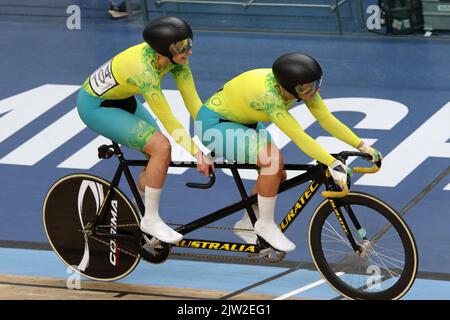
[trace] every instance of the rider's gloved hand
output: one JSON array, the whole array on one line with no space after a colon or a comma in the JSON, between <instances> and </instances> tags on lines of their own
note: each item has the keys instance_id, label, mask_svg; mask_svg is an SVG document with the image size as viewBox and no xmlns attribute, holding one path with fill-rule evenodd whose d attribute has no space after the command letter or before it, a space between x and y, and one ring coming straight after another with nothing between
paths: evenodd
<instances>
[{"instance_id":1,"label":"rider's gloved hand","mask_svg":"<svg viewBox=\"0 0 450 320\"><path fill-rule=\"evenodd\" d=\"M197 160L197 170L202 173L206 176L208 177L209 175L209 168L212 167L213 172L215 169L214 163L202 152L200 150L196 155L195 153L195 157Z\"/></svg>"},{"instance_id":2,"label":"rider's gloved hand","mask_svg":"<svg viewBox=\"0 0 450 320\"><path fill-rule=\"evenodd\" d=\"M340 161L339 160L335 160L328 168L335 183L344 191L344 190L348 191L347 180L347 175L353 176L352 175L352 170Z\"/></svg>"},{"instance_id":3,"label":"rider's gloved hand","mask_svg":"<svg viewBox=\"0 0 450 320\"><path fill-rule=\"evenodd\" d=\"M381 153L376 149L368 145L367 145L363 140L359 146L358 145L358 150L361 152L367 153L371 155L372 156L372 160L369 162L376 163L382 160L383 158Z\"/></svg>"}]
</instances>

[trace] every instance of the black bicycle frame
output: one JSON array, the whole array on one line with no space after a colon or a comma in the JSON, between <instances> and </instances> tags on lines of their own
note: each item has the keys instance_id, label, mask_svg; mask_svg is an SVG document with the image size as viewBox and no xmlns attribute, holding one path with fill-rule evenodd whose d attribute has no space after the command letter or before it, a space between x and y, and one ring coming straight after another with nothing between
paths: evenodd
<instances>
[{"instance_id":1,"label":"black bicycle frame","mask_svg":"<svg viewBox=\"0 0 450 320\"><path fill-rule=\"evenodd\" d=\"M304 191L279 225L280 229L285 232L324 183L328 191L330 187L330 178L326 174L326 166L319 164L314 165L294 164L284 164L284 170L297 170L306 172L282 182L279 187L278 194L286 191L306 182L311 181L309 185ZM243 169L258 169L257 165L247 164L239 164L215 163L216 168L230 169L242 200L200 218L177 228L176 231L184 235L217 221L245 208L253 224L257 221L252 207L257 201L257 195L248 195L238 170ZM141 219L144 214L145 208L129 168L135 166L144 166L148 165L148 160L126 160L117 144L113 143L112 147L114 151L107 158L114 154L118 157L119 163L104 201L97 215L97 219L94 224L95 234L110 238L130 238L132 234L118 228L116 234L112 235L108 233L99 232L99 228L109 210L110 200L119 184L123 173L139 208ZM258 237L260 245L251 245L246 243L213 241L196 239L184 239L173 246L200 249L257 253L268 246L263 239ZM341 212L340 208L334 204L338 199L329 199L337 217L353 248L356 252L359 247L356 243ZM177 163L171 162L169 167L188 168L195 168L197 163Z\"/></svg>"}]
</instances>

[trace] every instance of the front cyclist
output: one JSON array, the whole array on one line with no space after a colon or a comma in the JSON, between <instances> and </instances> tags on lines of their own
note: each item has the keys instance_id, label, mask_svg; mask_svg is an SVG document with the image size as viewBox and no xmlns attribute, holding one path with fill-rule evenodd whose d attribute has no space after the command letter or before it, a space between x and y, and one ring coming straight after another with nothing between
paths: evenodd
<instances>
[{"instance_id":1,"label":"front cyclist","mask_svg":"<svg viewBox=\"0 0 450 320\"><path fill-rule=\"evenodd\" d=\"M330 113L319 94L319 90L322 78L322 70L319 64L314 58L302 53L289 53L278 58L270 69L255 69L241 74L228 82L210 98L206 102L198 112L196 130L204 145L214 150L216 154L238 161L243 160L247 163L254 163L261 169L253 193L258 193L258 205L254 207L257 220L254 226L255 234L236 230L236 234L249 243L255 243L257 233L275 249L286 252L294 250L295 246L280 230L274 220L275 201L280 182L287 178L283 167L283 158L279 150L272 142L262 122L270 121L276 124L304 153L328 166L334 181L343 189L347 189L347 176L349 169L341 162L333 157L312 138L304 132L300 125L288 111L298 99L303 100L311 113L322 127L332 135L355 148L372 155L374 163L382 158L379 152L366 144L347 127ZM235 228L252 229L253 227L246 212L243 218L235 224Z\"/></svg>"},{"instance_id":2,"label":"front cyclist","mask_svg":"<svg viewBox=\"0 0 450 320\"><path fill-rule=\"evenodd\" d=\"M152 110L176 142L197 159L197 170L208 176L210 162L196 146L189 134L173 114L162 92L161 81L167 72L171 73L191 116L195 117L202 104L197 93L188 61L192 45L193 34L189 25L184 21L175 17L161 17L149 23L142 32L145 42L131 47L120 53L98 68L84 83L78 94L77 107L81 119L92 130L116 142L139 150L150 156L148 164L143 172L139 175L138 186L145 203L145 213L140 226L141 230L167 243L175 243L181 240L183 236L163 222L158 212L160 196L171 158L171 149L169 141L161 132L155 121L140 101L135 98L136 94L141 94Z\"/></svg>"}]
</instances>

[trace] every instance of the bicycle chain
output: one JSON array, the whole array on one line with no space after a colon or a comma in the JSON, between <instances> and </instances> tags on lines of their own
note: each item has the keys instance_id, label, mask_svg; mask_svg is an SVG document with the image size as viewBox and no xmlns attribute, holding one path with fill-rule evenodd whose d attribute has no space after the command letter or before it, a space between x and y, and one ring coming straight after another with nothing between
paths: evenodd
<instances>
[{"instance_id":1,"label":"bicycle chain","mask_svg":"<svg viewBox=\"0 0 450 320\"><path fill-rule=\"evenodd\" d=\"M255 258L247 257L241 257L229 255L219 255L188 253L174 252L170 251L169 256L178 256L194 258L207 259L211 260L212 259L219 261L223 261L239 263L249 263L249 262L263 265L267 263L276 263L282 261L284 257L284 253L279 257L275 259L269 258L255 254ZM235 228L219 226L204 226L205 229L219 230L240 231L253 231L253 229L249 229ZM118 224L117 227L137 227L137 224ZM93 236L89 235L92 238L106 245L110 245L109 244ZM138 257L130 253L123 249L119 248L119 250L134 257ZM182 224L168 223L168 225L175 226L183 226ZM100 225L97 227L111 227L108 225Z\"/></svg>"},{"instance_id":2,"label":"bicycle chain","mask_svg":"<svg viewBox=\"0 0 450 320\"><path fill-rule=\"evenodd\" d=\"M252 229L234 228L230 227L216 226L204 226L203 228L207 229L220 230L238 231L255 231ZM170 223L166 223L169 225L174 226L183 226L183 224Z\"/></svg>"},{"instance_id":3,"label":"bicycle chain","mask_svg":"<svg viewBox=\"0 0 450 320\"><path fill-rule=\"evenodd\" d=\"M179 256L195 258L208 259L212 259L221 261L236 262L247 263L249 262L258 264L275 263L282 261L285 255L284 253L276 259L267 258L263 256L259 256L258 254L255 254L255 258L245 257L247 258L229 255L218 255L202 254L188 253L172 252L168 255ZM254 231L253 229L233 228L229 227L217 226L206 226L203 228L217 230L242 231ZM174 226L182 226L182 224L168 223L169 225Z\"/></svg>"},{"instance_id":4,"label":"bicycle chain","mask_svg":"<svg viewBox=\"0 0 450 320\"><path fill-rule=\"evenodd\" d=\"M276 263L281 261L284 255L277 259L268 259L257 254L256 253L254 258L246 257L242 257L227 255L218 255L200 254L190 253L172 252L168 255L173 256L178 256L196 258L211 260L213 259L219 261L224 261L234 263L247 263L258 264L263 265L267 263Z\"/></svg>"},{"instance_id":5,"label":"bicycle chain","mask_svg":"<svg viewBox=\"0 0 450 320\"><path fill-rule=\"evenodd\" d=\"M255 258L248 258L250 257L245 258L236 256L226 255L218 255L200 254L188 253L174 252L170 252L168 256L180 256L184 257L197 258L211 260L224 261L238 263L247 263L249 262L263 265L268 262L271 263L281 262L282 258L278 259L266 259L262 257L255 254ZM106 246L110 245L106 242L91 235L87 235L91 238L105 245ZM137 259L137 255L131 253L119 247L118 250Z\"/></svg>"},{"instance_id":6,"label":"bicycle chain","mask_svg":"<svg viewBox=\"0 0 450 320\"><path fill-rule=\"evenodd\" d=\"M218 226L205 226L202 228L208 229L219 230L238 231L253 231L253 229L247 229L237 228ZM138 227L138 224L119 224L115 227ZM167 225L174 226L183 226L183 224L169 223L167 223ZM99 225L96 227L100 227L107 228L111 226L109 225Z\"/></svg>"},{"instance_id":7,"label":"bicycle chain","mask_svg":"<svg viewBox=\"0 0 450 320\"><path fill-rule=\"evenodd\" d=\"M137 227L140 225L136 224L118 224L118 225L114 227ZM112 227L110 226L112 225L97 225L97 227L108 228Z\"/></svg>"},{"instance_id":8,"label":"bicycle chain","mask_svg":"<svg viewBox=\"0 0 450 320\"><path fill-rule=\"evenodd\" d=\"M111 245L110 244L100 239L88 234L88 238L89 237L107 246ZM139 257L138 256L127 251L119 247L117 249L122 252L135 258Z\"/></svg>"}]
</instances>

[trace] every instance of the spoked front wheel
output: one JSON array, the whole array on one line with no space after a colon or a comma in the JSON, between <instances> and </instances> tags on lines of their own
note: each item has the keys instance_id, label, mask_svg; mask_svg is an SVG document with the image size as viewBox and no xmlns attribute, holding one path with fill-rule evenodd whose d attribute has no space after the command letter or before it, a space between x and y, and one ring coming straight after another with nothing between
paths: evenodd
<instances>
[{"instance_id":1,"label":"spoked front wheel","mask_svg":"<svg viewBox=\"0 0 450 320\"><path fill-rule=\"evenodd\" d=\"M330 202L326 200L320 204L313 214L309 228L309 244L312 257L317 268L328 283L344 296L351 299L399 299L410 289L416 277L418 266L418 259L416 243L412 234L402 217L393 209L382 201L370 195L352 191L347 197L332 201L342 214L343 220L338 218ZM350 233L354 239L359 250L354 250L350 242L349 237L344 230Z\"/></svg>"}]
</instances>

